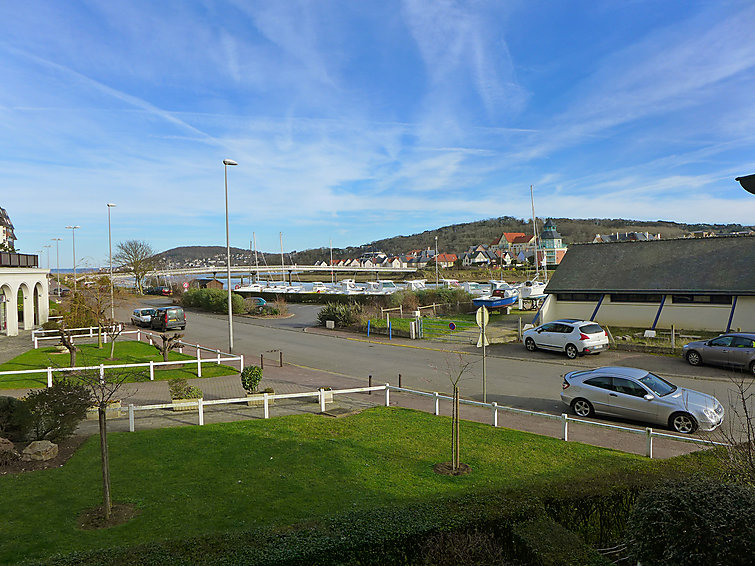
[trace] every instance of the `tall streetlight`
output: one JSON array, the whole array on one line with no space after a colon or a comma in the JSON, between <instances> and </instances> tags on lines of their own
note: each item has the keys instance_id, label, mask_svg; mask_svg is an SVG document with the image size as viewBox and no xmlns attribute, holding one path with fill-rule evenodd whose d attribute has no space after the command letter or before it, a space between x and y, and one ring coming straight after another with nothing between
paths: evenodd
<instances>
[{"instance_id":1,"label":"tall streetlight","mask_svg":"<svg viewBox=\"0 0 755 566\"><path fill-rule=\"evenodd\" d=\"M73 261L74 283L74 295L77 290L77 279L76 267L75 244L75 230L81 227L77 225L72 226L66 226L66 229L72 229L72 239Z\"/></svg>"},{"instance_id":2,"label":"tall streetlight","mask_svg":"<svg viewBox=\"0 0 755 566\"><path fill-rule=\"evenodd\" d=\"M51 241L56 241L56 265L57 277L58 289L58 293L60 293L60 279L59 256L59 241L62 241L62 238L52 238Z\"/></svg>"},{"instance_id":3,"label":"tall streetlight","mask_svg":"<svg viewBox=\"0 0 755 566\"><path fill-rule=\"evenodd\" d=\"M436 234L435 239L435 260L436 282L436 290L439 286L438 267L438 237Z\"/></svg>"},{"instance_id":4,"label":"tall streetlight","mask_svg":"<svg viewBox=\"0 0 755 566\"><path fill-rule=\"evenodd\" d=\"M53 246L49 244L42 246L47 252L47 268L49 272L50 266L50 251L49 249Z\"/></svg>"},{"instance_id":5,"label":"tall streetlight","mask_svg":"<svg viewBox=\"0 0 755 566\"><path fill-rule=\"evenodd\" d=\"M228 296L228 317L229 339L229 353L233 354L233 337L232 314L232 302L231 281L230 258L229 229L228 202L228 194L227 171L227 166L235 166L239 164L231 159L223 159L225 179L225 215L226 231L227 253L227 274Z\"/></svg>"},{"instance_id":6,"label":"tall streetlight","mask_svg":"<svg viewBox=\"0 0 755 566\"><path fill-rule=\"evenodd\" d=\"M111 321L114 321L113 279L112 266L112 254L111 231L111 208L115 207L116 205L112 203L107 203L108 219L108 230L109 252L109 265L110 287L111 318Z\"/></svg>"}]
</instances>

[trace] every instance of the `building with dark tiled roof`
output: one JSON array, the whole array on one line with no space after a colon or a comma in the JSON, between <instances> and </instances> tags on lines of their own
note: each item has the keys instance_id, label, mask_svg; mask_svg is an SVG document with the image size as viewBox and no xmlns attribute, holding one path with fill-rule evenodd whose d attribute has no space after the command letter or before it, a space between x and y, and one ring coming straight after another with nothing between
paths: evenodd
<instances>
[{"instance_id":1,"label":"building with dark tiled roof","mask_svg":"<svg viewBox=\"0 0 755 566\"><path fill-rule=\"evenodd\" d=\"M649 328L669 328L673 325L681 329L723 331L730 329L755 330L755 236L697 238L572 245L546 287L547 300L540 313L538 322L567 318L590 319L609 326Z\"/></svg>"},{"instance_id":2,"label":"building with dark tiled roof","mask_svg":"<svg viewBox=\"0 0 755 566\"><path fill-rule=\"evenodd\" d=\"M13 250L16 238L13 225L7 212L4 208L0 207L0 246L8 245Z\"/></svg>"}]
</instances>

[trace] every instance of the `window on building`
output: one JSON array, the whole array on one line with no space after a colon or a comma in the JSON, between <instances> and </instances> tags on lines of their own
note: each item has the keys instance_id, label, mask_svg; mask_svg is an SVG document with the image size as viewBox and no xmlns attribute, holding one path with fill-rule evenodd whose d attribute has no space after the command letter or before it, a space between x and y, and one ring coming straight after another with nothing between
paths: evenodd
<instances>
[{"instance_id":1,"label":"window on building","mask_svg":"<svg viewBox=\"0 0 755 566\"><path fill-rule=\"evenodd\" d=\"M681 295L672 295L672 304L732 304L732 295L705 295L683 294Z\"/></svg>"},{"instance_id":2,"label":"window on building","mask_svg":"<svg viewBox=\"0 0 755 566\"><path fill-rule=\"evenodd\" d=\"M602 294L596 293L557 293L556 296L558 301L567 301L590 302L596 302L600 300Z\"/></svg>"},{"instance_id":3,"label":"window on building","mask_svg":"<svg viewBox=\"0 0 755 566\"><path fill-rule=\"evenodd\" d=\"M662 294L649 294L627 293L622 293L620 294L610 294L612 304L613 303L660 303L662 299Z\"/></svg>"}]
</instances>

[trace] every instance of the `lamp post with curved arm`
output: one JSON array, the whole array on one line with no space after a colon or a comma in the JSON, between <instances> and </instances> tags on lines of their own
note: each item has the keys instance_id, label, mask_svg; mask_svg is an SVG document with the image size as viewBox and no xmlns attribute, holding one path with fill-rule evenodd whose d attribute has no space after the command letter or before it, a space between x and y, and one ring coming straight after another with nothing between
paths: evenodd
<instances>
[{"instance_id":1,"label":"lamp post with curved arm","mask_svg":"<svg viewBox=\"0 0 755 566\"><path fill-rule=\"evenodd\" d=\"M229 353L233 353L233 336L232 313L232 299L231 282L230 259L229 228L228 203L228 194L227 171L227 166L235 166L239 164L231 159L223 159L225 178L225 216L226 232L227 254L227 266L228 306L229 349Z\"/></svg>"}]
</instances>

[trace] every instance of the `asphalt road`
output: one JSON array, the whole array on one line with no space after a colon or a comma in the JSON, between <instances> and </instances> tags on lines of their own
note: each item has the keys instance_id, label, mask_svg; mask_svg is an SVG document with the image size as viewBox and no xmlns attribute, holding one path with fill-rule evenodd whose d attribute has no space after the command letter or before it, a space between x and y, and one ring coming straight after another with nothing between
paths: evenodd
<instances>
[{"instance_id":1,"label":"asphalt road","mask_svg":"<svg viewBox=\"0 0 755 566\"><path fill-rule=\"evenodd\" d=\"M313 329L320 306L292 304L288 308L293 317L278 319L256 319L248 317L234 317L234 353L245 355L249 363L255 363L263 352L268 364L278 360L278 350L283 352L285 362L353 378L355 386L367 385L368 375L372 375L375 384L388 382L395 385L400 372L405 387L448 393L451 389L449 374L458 364L459 352L470 364L459 382L463 397L482 400L482 351L470 345L458 345L427 341L394 340L389 344L383 339L369 341L363 336ZM585 356L571 362L561 355L548 352L529 353L520 344L500 344L487 347L486 370L486 390L487 402L495 401L502 405L557 414L561 414L565 409L559 398L563 374L574 369L612 365L639 367L658 373L678 385L714 395L727 407L729 396L735 392L732 381L738 377L734 371L709 367L692 367L679 358L613 350L594 356ZM187 310L187 326L184 339L228 351L228 317ZM169 304L169 300L161 298L146 298L139 304L160 305ZM128 311L122 309L121 316L128 321ZM322 386L327 385L325 373Z\"/></svg>"}]
</instances>

